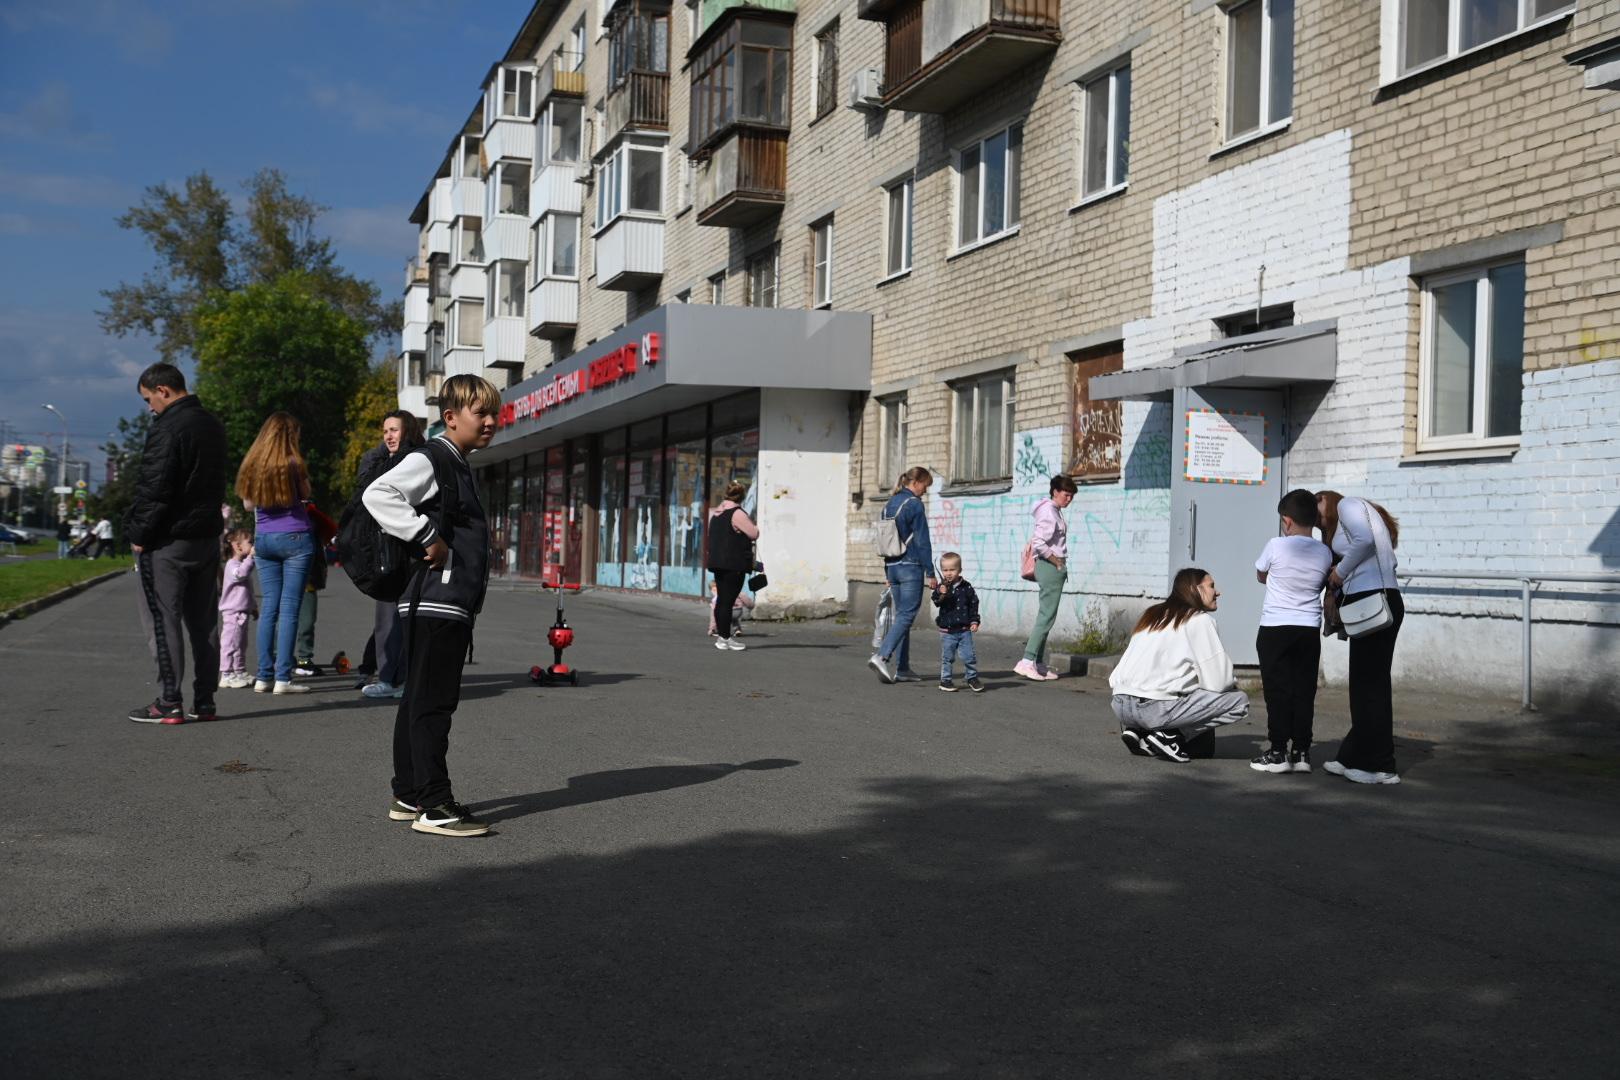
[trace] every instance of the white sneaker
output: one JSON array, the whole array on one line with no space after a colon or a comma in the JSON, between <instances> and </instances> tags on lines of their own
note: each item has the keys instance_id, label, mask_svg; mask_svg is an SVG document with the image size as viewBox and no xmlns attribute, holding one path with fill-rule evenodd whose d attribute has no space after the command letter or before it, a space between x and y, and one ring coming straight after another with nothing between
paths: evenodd
<instances>
[{"instance_id":1,"label":"white sneaker","mask_svg":"<svg viewBox=\"0 0 1620 1080\"><path fill-rule=\"evenodd\" d=\"M1400 783L1400 778L1398 774L1390 772L1369 771L1350 768L1344 768L1343 776L1352 782L1363 784L1374 784L1391 785Z\"/></svg>"},{"instance_id":2,"label":"white sneaker","mask_svg":"<svg viewBox=\"0 0 1620 1080\"><path fill-rule=\"evenodd\" d=\"M1036 681L1046 681L1034 662L1026 658L1019 660L1014 669L1014 674Z\"/></svg>"},{"instance_id":3,"label":"white sneaker","mask_svg":"<svg viewBox=\"0 0 1620 1080\"><path fill-rule=\"evenodd\" d=\"M747 647L736 638L735 634L732 638L725 640L725 647L731 651L744 651Z\"/></svg>"},{"instance_id":4,"label":"white sneaker","mask_svg":"<svg viewBox=\"0 0 1620 1080\"><path fill-rule=\"evenodd\" d=\"M896 672L892 659L887 659L875 654L869 659L868 666L874 669L885 683L892 684L896 681Z\"/></svg>"},{"instance_id":5,"label":"white sneaker","mask_svg":"<svg viewBox=\"0 0 1620 1080\"><path fill-rule=\"evenodd\" d=\"M717 637L714 643L714 647L718 650L723 651L729 651L728 639Z\"/></svg>"},{"instance_id":6,"label":"white sneaker","mask_svg":"<svg viewBox=\"0 0 1620 1080\"><path fill-rule=\"evenodd\" d=\"M268 693L272 692L273 685L271 680L257 679L253 682L252 687L255 693Z\"/></svg>"},{"instance_id":7,"label":"white sneaker","mask_svg":"<svg viewBox=\"0 0 1620 1080\"><path fill-rule=\"evenodd\" d=\"M1322 764L1322 769L1329 774L1342 777L1346 775L1347 769L1336 760L1330 760Z\"/></svg>"},{"instance_id":8,"label":"white sneaker","mask_svg":"<svg viewBox=\"0 0 1620 1080\"><path fill-rule=\"evenodd\" d=\"M385 681L380 680L367 685L360 691L364 696L375 699L386 698L403 698L403 686L395 686Z\"/></svg>"},{"instance_id":9,"label":"white sneaker","mask_svg":"<svg viewBox=\"0 0 1620 1080\"><path fill-rule=\"evenodd\" d=\"M311 688L306 685L288 681L278 681L274 683L273 694L277 695L288 694L300 694L309 693Z\"/></svg>"}]
</instances>

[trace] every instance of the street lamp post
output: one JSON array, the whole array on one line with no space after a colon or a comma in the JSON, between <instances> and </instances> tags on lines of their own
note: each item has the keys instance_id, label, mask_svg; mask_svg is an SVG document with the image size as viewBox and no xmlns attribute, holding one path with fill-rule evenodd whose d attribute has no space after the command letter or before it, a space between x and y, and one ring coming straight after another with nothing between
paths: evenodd
<instances>
[{"instance_id":1,"label":"street lamp post","mask_svg":"<svg viewBox=\"0 0 1620 1080\"><path fill-rule=\"evenodd\" d=\"M52 413L61 421L63 429L62 449L59 461L58 490L65 487L65 473L68 450L68 423L63 413L53 405L48 403L41 406L46 410ZM66 518L66 496L58 492L58 522Z\"/></svg>"}]
</instances>

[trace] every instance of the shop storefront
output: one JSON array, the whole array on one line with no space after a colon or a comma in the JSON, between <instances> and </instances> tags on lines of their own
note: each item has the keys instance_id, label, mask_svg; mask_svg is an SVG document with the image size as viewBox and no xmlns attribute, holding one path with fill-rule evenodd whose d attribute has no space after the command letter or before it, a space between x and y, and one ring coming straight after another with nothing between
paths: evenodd
<instances>
[{"instance_id":1,"label":"shop storefront","mask_svg":"<svg viewBox=\"0 0 1620 1080\"><path fill-rule=\"evenodd\" d=\"M784 605L840 599L843 590L842 541L852 394L867 390L870 365L870 320L861 314L672 305L655 312L504 393L500 427L493 445L475 458L494 539L493 572L498 575L692 596L708 593L702 565L706 514L734 480L749 488L748 507L762 524L761 556L772 568L774 600Z\"/></svg>"}]
</instances>

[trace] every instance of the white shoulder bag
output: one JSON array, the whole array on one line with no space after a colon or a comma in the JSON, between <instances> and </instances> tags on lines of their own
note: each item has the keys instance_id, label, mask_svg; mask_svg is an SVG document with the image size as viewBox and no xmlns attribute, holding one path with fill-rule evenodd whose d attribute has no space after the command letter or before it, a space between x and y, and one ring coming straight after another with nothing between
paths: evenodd
<instances>
[{"instance_id":1,"label":"white shoulder bag","mask_svg":"<svg viewBox=\"0 0 1620 1080\"><path fill-rule=\"evenodd\" d=\"M1394 618L1388 604L1385 591L1381 587L1377 592L1351 603L1343 604L1338 611L1346 633L1352 639L1360 638L1384 630L1393 624ZM1368 519L1369 534L1374 546L1376 564L1380 570L1381 582L1383 577L1376 534L1373 527L1370 508L1363 498L1362 503Z\"/></svg>"},{"instance_id":2,"label":"white shoulder bag","mask_svg":"<svg viewBox=\"0 0 1620 1080\"><path fill-rule=\"evenodd\" d=\"M898 532L898 516L912 499L908 499L901 503L894 517L888 517L885 512L880 512L880 517L875 526L875 547L879 555L888 558L898 557L904 554L913 536L908 536L902 539Z\"/></svg>"}]
</instances>

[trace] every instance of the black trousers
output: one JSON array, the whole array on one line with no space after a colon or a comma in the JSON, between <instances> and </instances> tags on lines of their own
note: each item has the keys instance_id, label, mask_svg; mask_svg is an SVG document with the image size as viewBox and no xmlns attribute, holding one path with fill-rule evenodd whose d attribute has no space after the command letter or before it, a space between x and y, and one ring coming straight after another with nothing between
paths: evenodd
<instances>
[{"instance_id":1,"label":"black trousers","mask_svg":"<svg viewBox=\"0 0 1620 1080\"><path fill-rule=\"evenodd\" d=\"M742 589L747 572L740 570L729 570L713 569L712 573L716 583L715 619L717 635L721 638L731 638L733 609Z\"/></svg>"},{"instance_id":2,"label":"black trousers","mask_svg":"<svg viewBox=\"0 0 1620 1080\"><path fill-rule=\"evenodd\" d=\"M417 616L407 634L410 657L404 693L397 710L393 744L394 767L393 792L402 802L427 808L452 800L452 790L446 761L452 717L458 705L463 668L471 639L472 627L467 623L456 620Z\"/></svg>"},{"instance_id":3,"label":"black trousers","mask_svg":"<svg viewBox=\"0 0 1620 1080\"><path fill-rule=\"evenodd\" d=\"M140 593L140 615L159 674L159 699L166 705L181 705L189 641L193 672L193 703L212 704L219 681L219 616L218 612L220 545L216 537L173 539L158 547L143 550L137 558Z\"/></svg>"},{"instance_id":4,"label":"black trousers","mask_svg":"<svg viewBox=\"0 0 1620 1080\"><path fill-rule=\"evenodd\" d=\"M1268 720L1268 733L1272 749L1286 751L1291 743L1295 751L1308 750L1312 742L1315 698L1321 650L1321 634L1316 626L1260 626L1257 637L1257 649Z\"/></svg>"},{"instance_id":5,"label":"black trousers","mask_svg":"<svg viewBox=\"0 0 1620 1080\"><path fill-rule=\"evenodd\" d=\"M1380 772L1397 772L1394 750L1391 670L1397 637L1404 618L1404 603L1398 590L1384 590L1393 619L1392 625L1374 634L1352 639L1349 645L1348 693L1352 727L1340 745L1336 759L1345 767ZM1375 590L1345 595L1345 602L1349 603L1374 594Z\"/></svg>"}]
</instances>

